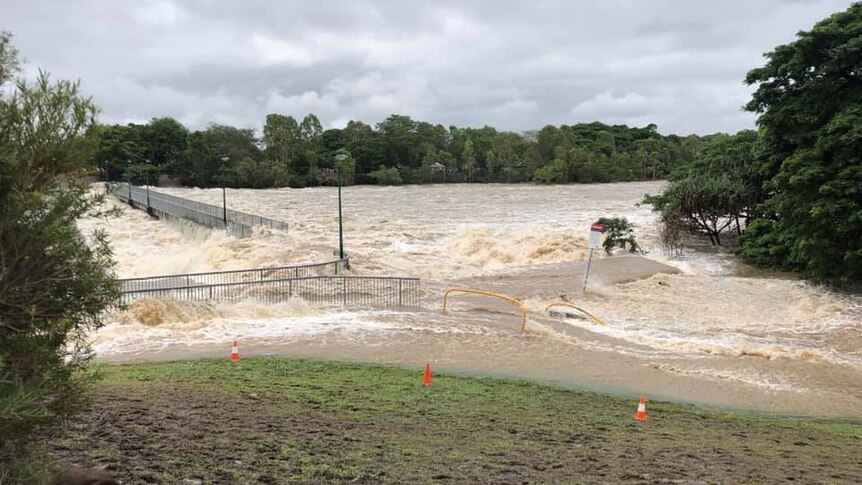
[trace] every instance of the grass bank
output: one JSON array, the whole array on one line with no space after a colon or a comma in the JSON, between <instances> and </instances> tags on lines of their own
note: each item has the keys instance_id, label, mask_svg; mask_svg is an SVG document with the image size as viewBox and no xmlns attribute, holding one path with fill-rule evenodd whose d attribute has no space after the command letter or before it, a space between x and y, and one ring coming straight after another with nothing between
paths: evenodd
<instances>
[{"instance_id":1,"label":"grass bank","mask_svg":"<svg viewBox=\"0 0 862 485\"><path fill-rule=\"evenodd\" d=\"M427 397L420 387L421 372L389 367L271 358L242 359L239 363L216 360L101 366L104 378L96 387L96 400L91 410L62 436L50 439L50 453L62 462L106 469L125 483L321 483L347 481L364 483L495 482L659 482L669 480L720 482L763 482L841 483L862 481L862 424L718 412L677 404L648 402L648 422L633 421L637 401L522 381L435 375Z\"/></svg>"}]
</instances>

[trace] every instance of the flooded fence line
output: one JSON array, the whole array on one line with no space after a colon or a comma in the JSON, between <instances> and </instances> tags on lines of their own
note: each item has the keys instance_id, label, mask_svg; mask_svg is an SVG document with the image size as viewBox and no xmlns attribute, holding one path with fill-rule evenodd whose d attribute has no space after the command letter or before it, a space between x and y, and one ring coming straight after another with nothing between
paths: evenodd
<instances>
[{"instance_id":1,"label":"flooded fence line","mask_svg":"<svg viewBox=\"0 0 862 485\"><path fill-rule=\"evenodd\" d=\"M186 220L212 228L225 229L231 234L241 238L252 234L254 227L262 227L287 232L289 227L287 223L247 213L171 195L154 190L125 183L114 183L108 186L108 192L124 202L158 216L172 217Z\"/></svg>"},{"instance_id":2,"label":"flooded fence line","mask_svg":"<svg viewBox=\"0 0 862 485\"><path fill-rule=\"evenodd\" d=\"M129 278L121 279L123 292L128 293L145 290L165 289L231 283L250 283L263 281L316 276L336 275L343 274L349 267L349 258L326 262L237 270L229 270Z\"/></svg>"},{"instance_id":3,"label":"flooded fence line","mask_svg":"<svg viewBox=\"0 0 862 485\"><path fill-rule=\"evenodd\" d=\"M139 299L147 298L195 301L234 302L253 300L265 303L275 303L300 298L313 304L351 306L368 306L401 307L420 306L420 279L413 277L381 276L353 276L344 274L349 267L349 258L329 262L237 270L204 272L121 279L122 289L120 304L127 304ZM209 227L224 229L235 236L244 237L251 234L255 226L284 231L289 230L286 223L246 213L170 195L125 183L115 183L108 186L108 192L122 201L153 215L183 219Z\"/></svg>"},{"instance_id":4,"label":"flooded fence line","mask_svg":"<svg viewBox=\"0 0 862 485\"><path fill-rule=\"evenodd\" d=\"M283 302L293 298L300 298L313 304L349 306L400 307L419 307L420 295L420 279L415 277L322 275L250 281L204 284L181 285L124 290L120 301L125 304L141 298L171 299L194 301L238 302L245 300L253 300L265 303L274 303Z\"/></svg>"}]
</instances>

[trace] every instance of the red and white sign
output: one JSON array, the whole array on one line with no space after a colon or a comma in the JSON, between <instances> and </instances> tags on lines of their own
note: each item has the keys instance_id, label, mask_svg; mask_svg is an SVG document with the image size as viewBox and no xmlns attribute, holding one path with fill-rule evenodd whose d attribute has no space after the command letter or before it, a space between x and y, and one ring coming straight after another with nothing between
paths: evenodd
<instances>
[{"instance_id":1,"label":"red and white sign","mask_svg":"<svg viewBox=\"0 0 862 485\"><path fill-rule=\"evenodd\" d=\"M601 237L604 229L602 225L598 224L593 224L590 231L589 246L590 249L598 249L601 241Z\"/></svg>"}]
</instances>

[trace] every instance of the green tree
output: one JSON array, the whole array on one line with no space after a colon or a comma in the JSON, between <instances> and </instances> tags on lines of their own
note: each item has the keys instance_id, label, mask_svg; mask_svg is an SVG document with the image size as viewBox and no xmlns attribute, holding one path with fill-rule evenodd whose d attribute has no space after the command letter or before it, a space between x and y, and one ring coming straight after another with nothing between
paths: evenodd
<instances>
[{"instance_id":1,"label":"green tree","mask_svg":"<svg viewBox=\"0 0 862 485\"><path fill-rule=\"evenodd\" d=\"M232 178L235 185L242 187L256 188L266 188L286 185L287 178L282 165L268 159L259 160L249 157L245 157L234 165Z\"/></svg>"},{"instance_id":2,"label":"green tree","mask_svg":"<svg viewBox=\"0 0 862 485\"><path fill-rule=\"evenodd\" d=\"M614 248L618 247L631 253L639 252L643 252L636 240L634 233L634 227L625 217L621 218L617 217L610 218L602 217L597 220L596 223L602 225L604 234L603 247L609 256Z\"/></svg>"},{"instance_id":3,"label":"green tree","mask_svg":"<svg viewBox=\"0 0 862 485\"><path fill-rule=\"evenodd\" d=\"M403 183L402 179L398 170L394 167L386 167L382 165L376 170L371 172L369 175L378 185L399 185Z\"/></svg>"},{"instance_id":4,"label":"green tree","mask_svg":"<svg viewBox=\"0 0 862 485\"><path fill-rule=\"evenodd\" d=\"M95 147L91 127L96 110L90 100L80 97L77 84L66 82L50 83L47 74L41 73L33 85L18 81L10 96L0 99L0 482L38 482L20 463L38 449L32 441L34 430L52 425L80 409L85 402L84 386L93 377L86 364L89 358L86 342L86 334L102 325L101 314L119 295L119 287L111 272L111 252L103 233L83 235L75 224L76 219L93 212L100 202L100 197L91 195L85 183L67 175L89 165Z\"/></svg>"},{"instance_id":5,"label":"green tree","mask_svg":"<svg viewBox=\"0 0 862 485\"><path fill-rule=\"evenodd\" d=\"M692 173L671 182L660 195L645 197L644 202L653 205L654 210L660 212L662 222L673 226L682 225L694 233L702 233L708 237L713 245L722 245L721 235L734 221L733 215L738 209L739 198L735 196L743 189L727 176L712 176L708 174Z\"/></svg>"},{"instance_id":6,"label":"green tree","mask_svg":"<svg viewBox=\"0 0 862 485\"><path fill-rule=\"evenodd\" d=\"M221 186L223 182L230 186L236 185L234 166L243 160L249 158L259 161L261 157L261 152L254 131L250 129L243 129L222 125L211 125L205 130L191 133L188 138L186 151L181 158L182 162L173 169L173 173L185 184L203 187L210 187Z\"/></svg>"},{"instance_id":7,"label":"green tree","mask_svg":"<svg viewBox=\"0 0 862 485\"><path fill-rule=\"evenodd\" d=\"M142 151L145 158L149 160L151 164L157 167L166 166L175 162L181 157L186 148L188 130L175 119L168 117L155 118L142 128L141 139L145 147Z\"/></svg>"},{"instance_id":8,"label":"green tree","mask_svg":"<svg viewBox=\"0 0 862 485\"><path fill-rule=\"evenodd\" d=\"M596 138L597 149L607 156L613 155L616 151L616 144L614 135L610 132L606 130L602 130L597 133Z\"/></svg>"},{"instance_id":9,"label":"green tree","mask_svg":"<svg viewBox=\"0 0 862 485\"><path fill-rule=\"evenodd\" d=\"M347 142L346 148L353 156L356 160L357 172L359 176L369 173L375 169L385 157L385 151L381 135L370 126L364 123L357 121L349 121L343 131Z\"/></svg>"},{"instance_id":10,"label":"green tree","mask_svg":"<svg viewBox=\"0 0 862 485\"><path fill-rule=\"evenodd\" d=\"M759 114L761 173L765 180L764 189L769 198L759 207L761 212L741 240L741 254L754 263L801 271L812 278L848 281L862 279L862 138L862 73L860 66L862 48L862 3L855 3L845 11L831 16L815 25L811 31L800 32L796 41L776 48L767 54L767 64L748 73L746 82L757 87L746 108Z\"/></svg>"},{"instance_id":11,"label":"green tree","mask_svg":"<svg viewBox=\"0 0 862 485\"><path fill-rule=\"evenodd\" d=\"M420 165L420 150L419 139L416 135L416 123L408 116L392 114L383 121L377 124L377 128L383 138L387 166L402 166L415 167ZM424 150L421 154L424 155Z\"/></svg>"},{"instance_id":12,"label":"green tree","mask_svg":"<svg viewBox=\"0 0 862 485\"><path fill-rule=\"evenodd\" d=\"M551 163L546 165L535 170L533 176L534 181L545 184L559 184L566 183L571 181L570 168L566 161L561 159L556 159Z\"/></svg>"},{"instance_id":13,"label":"green tree","mask_svg":"<svg viewBox=\"0 0 862 485\"><path fill-rule=\"evenodd\" d=\"M263 132L263 139L266 157L282 167L289 178L292 167L298 162L300 152L302 148L299 125L293 117L276 114L267 114Z\"/></svg>"},{"instance_id":14,"label":"green tree","mask_svg":"<svg viewBox=\"0 0 862 485\"><path fill-rule=\"evenodd\" d=\"M152 185L157 185L158 179L161 173L160 169L154 165L146 163L140 163L136 164L132 164L125 168L124 180L135 185L143 185L147 184Z\"/></svg>"},{"instance_id":15,"label":"green tree","mask_svg":"<svg viewBox=\"0 0 862 485\"><path fill-rule=\"evenodd\" d=\"M474 173L476 169L476 161L473 142L469 138L464 141L462 155L464 168L467 173L467 181L472 183L474 180Z\"/></svg>"},{"instance_id":16,"label":"green tree","mask_svg":"<svg viewBox=\"0 0 862 485\"><path fill-rule=\"evenodd\" d=\"M745 130L733 135L722 134L713 136L702 146L693 162L679 167L671 177L671 181L692 174L701 174L715 178L726 178L729 182L728 190L732 190L727 217L732 219L738 235L749 224L756 206L764 197L762 190L763 180L758 171L755 155L758 138L757 133L751 130Z\"/></svg>"},{"instance_id":17,"label":"green tree","mask_svg":"<svg viewBox=\"0 0 862 485\"><path fill-rule=\"evenodd\" d=\"M661 222L667 233L677 235L676 230L685 229L693 233L706 235L714 245L722 245L721 234L735 223L737 235L748 225L756 205L762 198L761 179L758 175L755 154L757 143L757 134L749 129L734 135L714 135L703 145L693 162L676 167L670 175L668 184L658 196L644 198L645 202L653 205L653 209L661 213ZM677 245L678 236L665 241L668 247Z\"/></svg>"},{"instance_id":18,"label":"green tree","mask_svg":"<svg viewBox=\"0 0 862 485\"><path fill-rule=\"evenodd\" d=\"M500 132L494 138L492 144L493 157L489 166L489 170L493 173L499 170L503 172L506 182L511 182L514 170L522 166L523 162L523 140L518 134L510 132ZM490 170L492 165L495 170Z\"/></svg>"},{"instance_id":19,"label":"green tree","mask_svg":"<svg viewBox=\"0 0 862 485\"><path fill-rule=\"evenodd\" d=\"M145 154L148 150L142 138L142 131L140 125L129 124L131 125L122 125L102 126L98 128L98 143L97 150L94 156L96 163L106 171L108 180L126 180L125 171L133 164L143 163L145 159Z\"/></svg>"},{"instance_id":20,"label":"green tree","mask_svg":"<svg viewBox=\"0 0 862 485\"><path fill-rule=\"evenodd\" d=\"M319 183L319 175L318 165L322 157L321 148L321 138L323 130L319 120L313 113L305 115L300 124L299 131L301 143L300 161L300 165L306 168L307 180L312 183Z\"/></svg>"},{"instance_id":21,"label":"green tree","mask_svg":"<svg viewBox=\"0 0 862 485\"><path fill-rule=\"evenodd\" d=\"M11 33L0 30L0 86L12 80L19 71L18 52L11 43Z\"/></svg>"}]
</instances>

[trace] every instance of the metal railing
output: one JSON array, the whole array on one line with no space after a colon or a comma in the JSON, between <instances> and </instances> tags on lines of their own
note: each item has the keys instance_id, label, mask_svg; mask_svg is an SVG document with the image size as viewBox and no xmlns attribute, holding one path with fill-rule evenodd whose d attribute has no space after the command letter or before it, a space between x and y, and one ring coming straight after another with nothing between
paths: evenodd
<instances>
[{"instance_id":1,"label":"metal railing","mask_svg":"<svg viewBox=\"0 0 862 485\"><path fill-rule=\"evenodd\" d=\"M546 312L551 312L551 308L559 306L570 308L578 311L584 314L588 317L594 322L605 327L606 323L591 313L569 302L561 301L553 302L546 307Z\"/></svg>"},{"instance_id":2,"label":"metal railing","mask_svg":"<svg viewBox=\"0 0 862 485\"><path fill-rule=\"evenodd\" d=\"M286 301L292 298L300 298L313 304L356 306L371 306L412 307L419 306L420 294L420 279L413 277L359 276L330 275L332 276L314 276L257 281L208 284L141 289L123 292L121 303L129 303L140 298L168 298L182 300L203 301L236 302L250 299L264 303L274 303Z\"/></svg>"},{"instance_id":3,"label":"metal railing","mask_svg":"<svg viewBox=\"0 0 862 485\"><path fill-rule=\"evenodd\" d=\"M133 292L146 290L163 289L233 283L244 283L315 276L338 275L345 272L349 265L349 259L343 259L320 263L305 264L237 270L230 270L131 278L121 279L123 292Z\"/></svg>"},{"instance_id":4,"label":"metal railing","mask_svg":"<svg viewBox=\"0 0 862 485\"><path fill-rule=\"evenodd\" d=\"M442 300L442 311L446 312L448 308L448 298L451 293L460 293L491 297L507 302L520 307L522 319L521 334L527 334L528 309L527 306L521 299L492 292L471 288L465 288L453 287L455 288L450 288L445 291Z\"/></svg>"},{"instance_id":5,"label":"metal railing","mask_svg":"<svg viewBox=\"0 0 862 485\"><path fill-rule=\"evenodd\" d=\"M299 297L313 304L356 306L420 306L420 279L411 277L369 276L351 276L340 274L349 268L349 260L345 258L329 262L262 268L194 273L122 279L123 290L120 303L127 304L140 298L168 298L182 300L206 300L224 302L234 302L251 299L266 303L274 303ZM242 237L250 234L256 225L287 232L288 225L282 222L246 213L170 195L124 183L109 186L109 192L121 200L135 207L215 228L224 228L233 234Z\"/></svg>"},{"instance_id":6,"label":"metal railing","mask_svg":"<svg viewBox=\"0 0 862 485\"><path fill-rule=\"evenodd\" d=\"M144 188L124 183L114 183L109 188L109 192L122 201L143 209L156 211L165 215L190 221L213 228L224 228L237 237L245 237L252 233L255 226L287 232L289 227L287 223L247 213L183 198Z\"/></svg>"}]
</instances>

